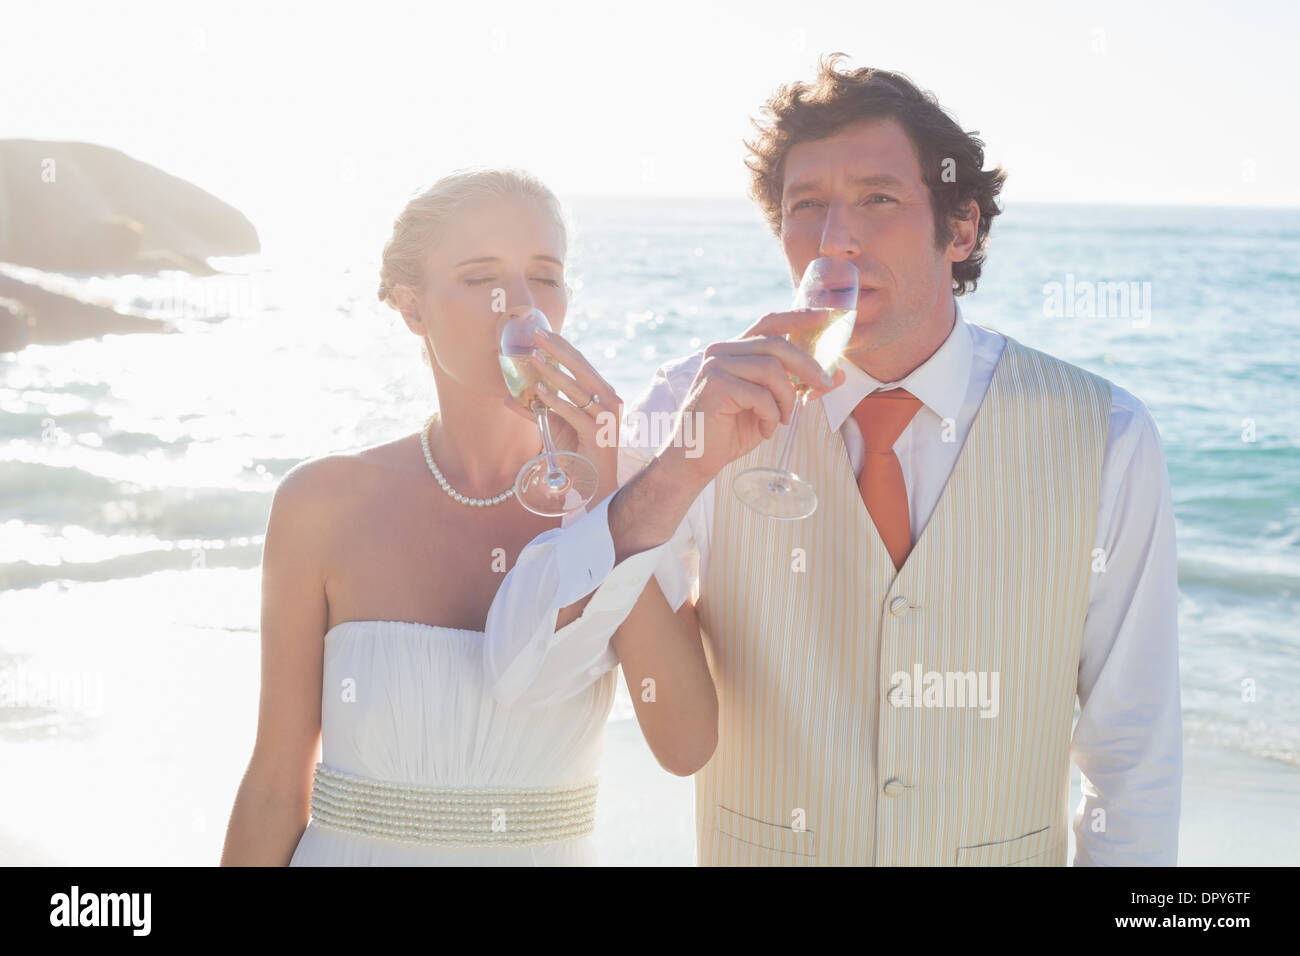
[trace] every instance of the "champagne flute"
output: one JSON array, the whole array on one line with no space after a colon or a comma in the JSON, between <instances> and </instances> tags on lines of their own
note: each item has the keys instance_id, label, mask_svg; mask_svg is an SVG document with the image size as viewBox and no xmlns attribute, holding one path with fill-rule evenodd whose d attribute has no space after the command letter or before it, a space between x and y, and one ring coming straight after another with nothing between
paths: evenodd
<instances>
[{"instance_id":1,"label":"champagne flute","mask_svg":"<svg viewBox=\"0 0 1300 956\"><path fill-rule=\"evenodd\" d=\"M795 297L794 308L807 310L811 313L807 325L787 335L787 339L814 358L827 374L832 374L850 339L856 322L859 287L859 270L848 260L823 257L812 261L806 269ZM787 520L804 519L816 510L818 499L814 486L788 469L802 409L812 388L795 376L796 402L791 416L784 446L776 467L751 467L735 477L732 488L743 504L768 517Z\"/></svg>"},{"instance_id":2,"label":"champagne flute","mask_svg":"<svg viewBox=\"0 0 1300 956\"><path fill-rule=\"evenodd\" d=\"M593 497L598 485L598 474L593 464L585 457L574 452L555 449L550 431L546 406L537 395L540 373L531 360L535 348L534 329L554 333L547 318L539 309L533 308L529 312L506 321L501 332L498 358L505 382L512 396L536 415L543 443L543 453L525 463L518 474L515 485L515 496L528 511L545 516L563 516L583 508ZM547 361L558 367L558 362L546 355Z\"/></svg>"}]
</instances>

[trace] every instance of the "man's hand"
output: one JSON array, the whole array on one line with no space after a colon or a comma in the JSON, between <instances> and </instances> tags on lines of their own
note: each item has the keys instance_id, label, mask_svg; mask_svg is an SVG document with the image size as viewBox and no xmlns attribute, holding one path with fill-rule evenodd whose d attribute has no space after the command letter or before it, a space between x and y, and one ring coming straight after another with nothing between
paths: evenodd
<instances>
[{"instance_id":1,"label":"man's hand","mask_svg":"<svg viewBox=\"0 0 1300 956\"><path fill-rule=\"evenodd\" d=\"M825 320L824 310L797 310L768 314L736 338L709 345L682 407L681 415L695 415L698 457L681 457L678 464L691 475L691 484L703 488L725 465L746 454L774 433L779 424L788 424L797 396L791 375L813 386L809 399L817 397L844 382L844 372L838 368L829 383L816 360L783 337ZM679 443L675 434L669 444Z\"/></svg>"},{"instance_id":2,"label":"man's hand","mask_svg":"<svg viewBox=\"0 0 1300 956\"><path fill-rule=\"evenodd\" d=\"M678 418L675 432L656 457L612 497L608 517L618 563L626 557L667 541L685 516L692 502L724 466L745 454L774 433L778 425L788 423L797 397L791 376L814 385L809 398L818 396L843 383L845 375L838 367L829 385L824 384L823 370L811 356L789 342L783 335L807 329L810 323L825 322L825 312L798 310L768 314L735 339L710 344L686 398L680 415L699 415L692 449L701 452L697 457L687 457L684 443L676 433L682 429L682 417Z\"/></svg>"}]
</instances>

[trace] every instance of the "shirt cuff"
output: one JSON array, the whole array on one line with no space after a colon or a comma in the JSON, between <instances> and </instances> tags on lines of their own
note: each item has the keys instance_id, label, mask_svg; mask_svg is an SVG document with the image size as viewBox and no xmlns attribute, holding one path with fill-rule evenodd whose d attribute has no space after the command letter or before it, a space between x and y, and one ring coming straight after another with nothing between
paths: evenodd
<instances>
[{"instance_id":1,"label":"shirt cuff","mask_svg":"<svg viewBox=\"0 0 1300 956\"><path fill-rule=\"evenodd\" d=\"M629 556L615 567L615 550L609 523L608 508L614 494L604 498L595 509L565 530L557 543L557 557L560 580L551 610L556 612L595 590L578 620L593 615L620 614L620 619L629 613L665 555L669 541ZM555 632L555 640L560 639L567 627Z\"/></svg>"},{"instance_id":2,"label":"shirt cuff","mask_svg":"<svg viewBox=\"0 0 1300 956\"><path fill-rule=\"evenodd\" d=\"M608 497L591 511L561 529L546 531L526 547L500 587L489 612L483 647L485 675L491 694L501 702L518 706L546 705L574 694L619 663L609 641L635 604L661 559L674 556L667 543L631 555L614 568L615 551L608 521ZM588 595L592 594L579 617L557 631L555 627L559 610Z\"/></svg>"}]
</instances>

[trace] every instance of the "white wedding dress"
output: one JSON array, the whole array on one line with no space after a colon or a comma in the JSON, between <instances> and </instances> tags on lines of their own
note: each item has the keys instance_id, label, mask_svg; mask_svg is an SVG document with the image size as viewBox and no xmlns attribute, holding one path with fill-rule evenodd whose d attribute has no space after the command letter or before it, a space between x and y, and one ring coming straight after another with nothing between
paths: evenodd
<instances>
[{"instance_id":1,"label":"white wedding dress","mask_svg":"<svg viewBox=\"0 0 1300 956\"><path fill-rule=\"evenodd\" d=\"M487 693L481 656L484 632L406 622L356 621L336 624L324 636L321 764L333 772L410 786L466 789L498 787L553 788L580 785L597 777L606 723L614 698L618 669L608 670L580 693L541 708L516 708L503 705ZM440 846L399 842L390 838L338 829L319 819L314 800L313 815L292 856L289 866L599 865L591 834L526 846Z\"/></svg>"}]
</instances>

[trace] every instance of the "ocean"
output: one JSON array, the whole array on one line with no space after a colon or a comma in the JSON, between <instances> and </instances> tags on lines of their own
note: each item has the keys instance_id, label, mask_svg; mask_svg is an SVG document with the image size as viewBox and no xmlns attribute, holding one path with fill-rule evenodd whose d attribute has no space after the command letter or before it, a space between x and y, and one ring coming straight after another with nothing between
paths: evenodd
<instances>
[{"instance_id":1,"label":"ocean","mask_svg":"<svg viewBox=\"0 0 1300 956\"><path fill-rule=\"evenodd\" d=\"M141 862L183 861L193 845L217 845L255 730L258 684L259 560L272 491L287 469L305 459L415 432L433 406L432 383L414 336L375 296L380 245L341 232L323 243L266 245L263 254L232 263L243 275L195 278L176 275L64 280L66 286L141 314L174 320L175 333L118 335L0 355L0 691L0 763L35 787L95 793L96 812L142 819L140 788L172 809L170 826L136 854ZM1185 748L1222 748L1300 769L1300 414L1300 226L1294 210L1012 205L994 222L984 277L962 304L964 316L1103 376L1143 400L1159 428L1171 478L1178 542L1180 657ZM577 289L564 331L628 401L642 391L659 365L734 334L790 301L790 277L779 247L746 200L574 198L566 200L571 218L569 279ZM130 863L109 833L97 852L62 818L80 803L20 796L6 779L0 819L29 819L28 838L53 857ZM622 682L613 721L635 720Z\"/></svg>"}]
</instances>

